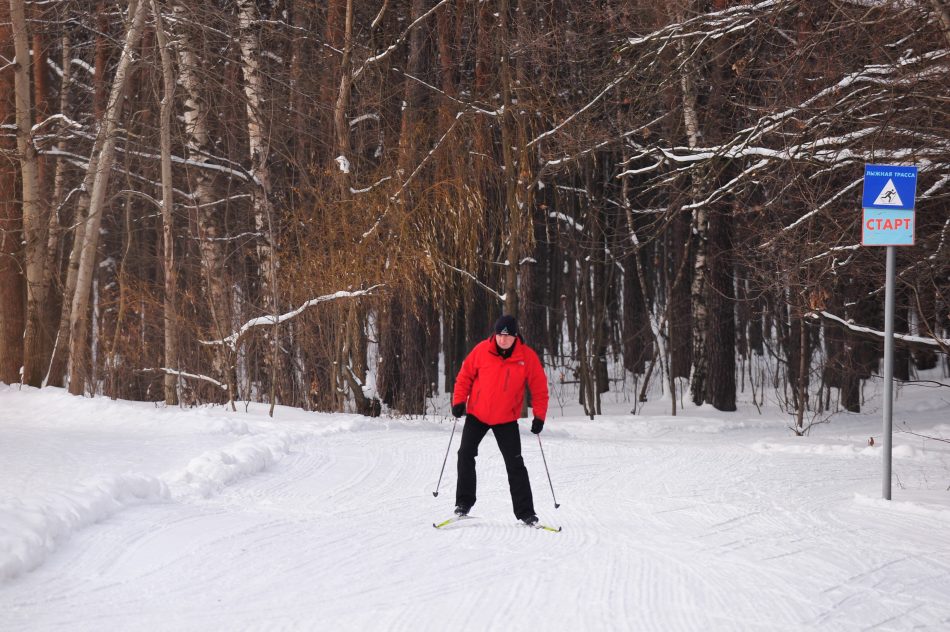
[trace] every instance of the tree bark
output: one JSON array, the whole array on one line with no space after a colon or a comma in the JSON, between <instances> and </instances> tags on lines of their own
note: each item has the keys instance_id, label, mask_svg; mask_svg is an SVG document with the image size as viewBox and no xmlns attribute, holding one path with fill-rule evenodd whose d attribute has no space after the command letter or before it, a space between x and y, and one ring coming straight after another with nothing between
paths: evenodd
<instances>
[{"instance_id":1,"label":"tree bark","mask_svg":"<svg viewBox=\"0 0 950 632\"><path fill-rule=\"evenodd\" d=\"M352 62L353 32L353 0L347 0L344 17L343 42L343 51L340 69L340 80L335 102L333 122L337 165L333 169L341 201L350 199L349 186L351 170L349 166L351 162L349 135L350 131L347 118L353 81L351 68Z\"/></svg>"},{"instance_id":2,"label":"tree bark","mask_svg":"<svg viewBox=\"0 0 950 632\"><path fill-rule=\"evenodd\" d=\"M706 400L718 410L736 411L735 340L735 312L731 226L730 210L719 208L710 213L709 232L709 261L706 303L708 307L707 360L708 372L706 386Z\"/></svg>"},{"instance_id":3,"label":"tree bark","mask_svg":"<svg viewBox=\"0 0 950 632\"><path fill-rule=\"evenodd\" d=\"M191 171L192 189L194 194L202 279L209 307L215 339L222 339L230 333L230 318L231 308L224 248L220 240L219 221L214 204L217 200L214 182L209 170L197 168ZM214 152L210 131L211 110L203 92L199 68L201 61L190 34L183 26L176 33L178 40L179 81L185 92L184 114L185 150L189 161L198 164L206 163ZM236 382L234 368L231 364L228 349L223 345L216 345L212 353L213 369L229 388L228 396L232 403L236 393ZM186 4L178 3L173 7L180 24L185 24L189 21Z\"/></svg>"},{"instance_id":4,"label":"tree bark","mask_svg":"<svg viewBox=\"0 0 950 632\"><path fill-rule=\"evenodd\" d=\"M60 153L56 160L55 172L53 178L52 194L49 200L48 230L44 285L47 289L47 326L50 332L57 332L67 299L60 293L55 292L59 287L62 268L62 241L65 237L60 213L65 202L64 198L67 182L67 162L64 158L68 149L68 141L65 135L57 142L57 148ZM62 77L59 96L59 113L69 116L70 104L72 76L72 41L68 31L61 37L62 61ZM50 343L50 365L55 352L56 337ZM49 372L45 381L49 384Z\"/></svg>"},{"instance_id":5,"label":"tree bark","mask_svg":"<svg viewBox=\"0 0 950 632\"><path fill-rule=\"evenodd\" d=\"M20 372L23 362L24 305L23 296L23 276L21 272L22 255L19 236L22 230L22 211L16 201L19 196L16 187L17 180L15 168L11 161L1 160L0 165L0 382L11 384L20 381ZM13 72L0 69L0 121L6 121L15 113ZM9 60L14 55L8 5L0 5L0 56ZM13 150L8 140L0 135L0 151Z\"/></svg>"},{"instance_id":6,"label":"tree bark","mask_svg":"<svg viewBox=\"0 0 950 632\"><path fill-rule=\"evenodd\" d=\"M42 202L39 177L39 159L32 141L31 129L33 124L30 73L30 48L23 0L10 0L10 11L16 60L14 68L14 89L15 95L17 151L19 159L21 179L24 253L27 297L26 324L23 340L23 383L38 387L42 385L45 351L45 302L44 273L47 221Z\"/></svg>"},{"instance_id":7,"label":"tree bark","mask_svg":"<svg viewBox=\"0 0 950 632\"><path fill-rule=\"evenodd\" d=\"M73 244L67 265L66 278L62 296L62 305L57 333L45 383L52 386L64 386L69 357L70 324L72 320L71 306L77 283L81 249L85 233L85 224L90 203L90 195L95 175L98 171L98 162L104 138L97 133L79 193L73 220ZM95 52L93 111L96 121L103 121L107 95L105 77L108 58L108 25L105 15L104 3L100 1L97 5L97 26L100 32L96 39Z\"/></svg>"},{"instance_id":8,"label":"tree bark","mask_svg":"<svg viewBox=\"0 0 950 632\"><path fill-rule=\"evenodd\" d=\"M126 34L123 50L115 74L110 95L99 134L103 138L98 167L95 173L90 201L89 215L86 219L84 239L81 244L73 245L81 249L76 288L71 305L69 392L75 395L83 394L86 367L88 324L88 311L96 260L100 224L106 205L106 194L114 161L117 132L129 70L133 60L133 53L142 35L148 2L144 0L130 3L130 11L134 8L130 26Z\"/></svg>"},{"instance_id":9,"label":"tree bark","mask_svg":"<svg viewBox=\"0 0 950 632\"><path fill-rule=\"evenodd\" d=\"M260 274L262 308L264 313L276 315L279 305L277 294L277 267L273 235L274 208L272 198L268 132L263 114L264 84L259 62L261 51L260 27L261 21L256 0L238 0L240 34L239 39L241 51L251 171L254 181L252 187L252 200L255 229L258 234L257 255ZM265 364L269 369L270 399L270 414L272 417L277 398L276 389L277 376L285 373L281 366L279 350L279 329L276 323L265 336L270 353Z\"/></svg>"},{"instance_id":10,"label":"tree bark","mask_svg":"<svg viewBox=\"0 0 950 632\"><path fill-rule=\"evenodd\" d=\"M706 398L706 382L708 371L706 342L707 326L706 285L707 264L706 260L708 221L705 205L701 205L692 211L692 230L694 255L691 282L692 367L690 374L691 399L697 406L703 404ZM686 58L681 65L679 78L684 122L689 148L698 147L701 132L697 109L696 64ZM689 199L693 202L700 202L703 185L697 170L706 167L697 167L690 175L691 181ZM690 54L685 49L685 44L680 44L680 52L686 56ZM684 16L681 8L677 16L678 22L683 22Z\"/></svg>"},{"instance_id":11,"label":"tree bark","mask_svg":"<svg viewBox=\"0 0 950 632\"><path fill-rule=\"evenodd\" d=\"M674 378L688 378L691 370L692 358L691 298L690 294L691 288L687 280L692 278L683 267L683 274L679 272L681 263L684 267L689 262L691 237L689 215L685 212L679 211L671 222L667 247L670 254L667 273L672 280L668 285L668 299L669 321L668 328L670 340L670 372Z\"/></svg>"},{"instance_id":12,"label":"tree bark","mask_svg":"<svg viewBox=\"0 0 950 632\"><path fill-rule=\"evenodd\" d=\"M390 374L390 383L395 384L392 395L394 404L401 412L409 414L421 414L425 407L425 397L429 389L429 364L427 360L428 345L438 344L438 340L427 339L426 334L429 330L431 305L426 299L403 292L393 297L391 315L402 314L398 320L391 319L385 334L389 339L387 344L391 346L389 356L396 359L395 363L390 362L389 371L399 371L398 380ZM423 95L418 82L410 78L419 76L422 67L424 35L422 25L418 25L410 34L406 76L403 87L403 107L401 116L397 172L400 181L405 182L412 170L412 165L416 156L415 144ZM427 10L429 0L412 0L410 20L415 20ZM413 191L406 191L399 201L405 214L410 212Z\"/></svg>"},{"instance_id":13,"label":"tree bark","mask_svg":"<svg viewBox=\"0 0 950 632\"><path fill-rule=\"evenodd\" d=\"M500 127L502 162L504 166L504 204L507 217L505 284L505 312L516 317L521 316L519 284L522 259L530 250L532 234L530 212L532 179L529 169L524 124L516 106L515 81L512 75L511 56L514 50L511 42L509 20L510 6L508 0L498 0L499 36L496 41L501 87L501 101L503 110L498 118Z\"/></svg>"},{"instance_id":14,"label":"tree bark","mask_svg":"<svg viewBox=\"0 0 950 632\"><path fill-rule=\"evenodd\" d=\"M171 130L174 105L175 81L173 62L158 0L151 0L158 46L162 68L163 92L160 107L160 135L162 202L162 241L164 284L163 316L164 332L164 363L166 368L180 371L179 350L179 330L177 312L177 273L175 265L173 210L174 206L171 155ZM163 387L166 405L173 406L178 404L177 386L178 376L166 370L163 381Z\"/></svg>"}]
</instances>

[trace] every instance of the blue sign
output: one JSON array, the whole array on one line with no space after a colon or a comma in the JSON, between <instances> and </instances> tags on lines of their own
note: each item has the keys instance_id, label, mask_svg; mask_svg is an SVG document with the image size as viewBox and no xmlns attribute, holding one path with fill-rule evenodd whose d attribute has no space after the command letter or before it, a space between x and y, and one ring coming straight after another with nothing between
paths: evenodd
<instances>
[{"instance_id":1,"label":"blue sign","mask_svg":"<svg viewBox=\"0 0 950 632\"><path fill-rule=\"evenodd\" d=\"M897 211L890 210L864 209L862 224L862 245L869 246L914 246L914 225L915 215L914 211L901 210Z\"/></svg>"},{"instance_id":2,"label":"blue sign","mask_svg":"<svg viewBox=\"0 0 950 632\"><path fill-rule=\"evenodd\" d=\"M874 209L896 211L913 210L915 205L916 184L918 168L916 167L866 164L865 169L862 205L863 209Z\"/></svg>"}]
</instances>

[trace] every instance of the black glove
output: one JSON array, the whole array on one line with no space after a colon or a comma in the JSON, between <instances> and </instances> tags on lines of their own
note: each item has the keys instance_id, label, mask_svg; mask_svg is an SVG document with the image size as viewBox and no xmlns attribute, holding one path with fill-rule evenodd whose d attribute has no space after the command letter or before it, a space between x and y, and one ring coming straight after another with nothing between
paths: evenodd
<instances>
[{"instance_id":1,"label":"black glove","mask_svg":"<svg viewBox=\"0 0 950 632\"><path fill-rule=\"evenodd\" d=\"M452 415L456 418L461 418L465 413L466 405L463 401L452 406Z\"/></svg>"},{"instance_id":2,"label":"black glove","mask_svg":"<svg viewBox=\"0 0 950 632\"><path fill-rule=\"evenodd\" d=\"M531 428L531 432L535 434L539 434L543 431L544 420L537 417L534 417Z\"/></svg>"}]
</instances>

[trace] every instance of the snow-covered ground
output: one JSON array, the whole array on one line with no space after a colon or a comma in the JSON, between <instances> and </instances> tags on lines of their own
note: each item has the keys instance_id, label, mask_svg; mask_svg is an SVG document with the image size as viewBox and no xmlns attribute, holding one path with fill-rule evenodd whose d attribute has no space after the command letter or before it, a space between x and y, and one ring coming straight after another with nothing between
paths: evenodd
<instances>
[{"instance_id":1,"label":"snow-covered ground","mask_svg":"<svg viewBox=\"0 0 950 632\"><path fill-rule=\"evenodd\" d=\"M564 528L559 534L520 527L512 516L502 460L491 436L481 445L477 518L440 531L430 524L452 514L456 437L438 498L432 496L453 425L451 419L379 420L278 408L273 420L262 406L182 410L149 404L71 397L62 390L0 387L0 630L788 630L950 630L950 443L895 433L893 501L881 501L880 399L872 398L861 415L839 415L801 439L788 432L788 418L774 409L724 414L705 407L670 417L663 402L648 405L644 415L631 416L622 400L608 403L609 414L592 421L555 402L542 439L560 509L555 509L536 438L523 428L523 449L541 519ZM950 388L904 387L895 404L895 427L950 439Z\"/></svg>"}]
</instances>

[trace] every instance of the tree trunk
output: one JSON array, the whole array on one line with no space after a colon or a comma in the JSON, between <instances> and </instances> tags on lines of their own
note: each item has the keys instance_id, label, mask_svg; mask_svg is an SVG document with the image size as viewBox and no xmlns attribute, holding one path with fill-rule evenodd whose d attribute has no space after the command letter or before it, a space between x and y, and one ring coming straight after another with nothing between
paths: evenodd
<instances>
[{"instance_id":1,"label":"tree trunk","mask_svg":"<svg viewBox=\"0 0 950 632\"><path fill-rule=\"evenodd\" d=\"M707 360L708 371L706 385L706 400L719 410L736 411L735 320L734 280L731 229L731 215L728 209L719 208L710 213L709 232L708 282L706 290L706 303L708 307Z\"/></svg>"},{"instance_id":2,"label":"tree trunk","mask_svg":"<svg viewBox=\"0 0 950 632\"><path fill-rule=\"evenodd\" d=\"M694 256L691 283L692 367L690 375L691 400L698 406L706 400L706 382L708 371L706 342L707 324L706 287L707 264L706 260L708 220L705 205L701 205L692 211L692 231ZM696 80L698 76L697 66L693 61L687 60L682 63L679 80L683 112L683 118L689 148L695 148L699 145L700 129L697 108L697 97ZM700 202L703 185L698 170L706 167L697 167L690 175L691 182L689 199L693 202ZM676 17L679 22L685 21L682 9L676 9L679 13ZM685 45L680 43L680 52L688 54L684 49ZM671 16L674 10L670 8Z\"/></svg>"},{"instance_id":3,"label":"tree trunk","mask_svg":"<svg viewBox=\"0 0 950 632\"><path fill-rule=\"evenodd\" d=\"M624 265L624 284L623 357L625 369L632 373L641 375L645 372L647 356L653 350L648 342L649 336L647 332L650 324L646 317L646 304L642 291L638 271L638 260L640 253L635 251L627 256Z\"/></svg>"},{"instance_id":4,"label":"tree trunk","mask_svg":"<svg viewBox=\"0 0 950 632\"><path fill-rule=\"evenodd\" d=\"M17 237L21 232L23 218L21 209L16 202L19 196L16 190L17 179L14 164L4 159L0 164L0 382L11 384L20 381L20 372L23 362L24 305L23 298L23 277L21 271L22 255ZM6 121L15 112L13 75L9 72L0 71L0 121ZM0 57L7 59L13 58L12 36L7 5L0 5ZM6 137L0 136L0 151L6 152L13 149Z\"/></svg>"},{"instance_id":5,"label":"tree trunk","mask_svg":"<svg viewBox=\"0 0 950 632\"><path fill-rule=\"evenodd\" d=\"M202 279L210 311L214 338L221 339L230 333L231 304L228 288L224 248L219 238L218 214L214 205L217 199L214 183L209 171L200 167L192 170L192 184L196 205L196 217ZM185 90L184 125L188 161L198 164L207 162L214 151L209 125L211 114L207 99L203 93L199 57L189 34L184 27L180 26L178 31L179 75L181 85ZM213 366L216 373L229 387L229 399L234 400L236 388L236 379L227 348L223 345L216 345L213 351ZM181 24L187 24L189 20L186 5L176 4L173 11Z\"/></svg>"},{"instance_id":6,"label":"tree trunk","mask_svg":"<svg viewBox=\"0 0 950 632\"><path fill-rule=\"evenodd\" d=\"M346 0L345 11L342 15L329 15L343 21L343 52L340 67L340 79L333 112L333 128L335 143L335 164L331 163L331 167L337 187L337 200L343 205L351 200L350 185L354 160L350 145L350 128L348 119L353 83L352 60L354 12L354 0ZM361 415L376 416L378 403L365 399L362 390L367 378L366 341L363 325L362 309L357 311L354 305L348 316L345 335L347 340L341 360L347 371L343 374L344 382L339 385L340 390L349 385Z\"/></svg>"},{"instance_id":7,"label":"tree trunk","mask_svg":"<svg viewBox=\"0 0 950 632\"><path fill-rule=\"evenodd\" d=\"M62 242L65 237L60 211L66 200L64 198L67 182L67 162L63 157L68 152L69 140L64 136L57 143L57 148L60 153L56 160L56 166L53 178L52 195L49 200L48 233L44 284L47 288L47 327L50 332L58 332L64 308L69 299L54 290L59 289L62 266ZM68 116L70 111L73 49L70 35L67 31L61 38L63 76L61 81L59 109L60 113ZM50 348L50 365L53 360L57 338L53 338ZM68 333L68 318L66 318L67 328L63 329L64 334ZM49 383L49 372L45 379ZM60 385L63 374L59 374Z\"/></svg>"},{"instance_id":8,"label":"tree trunk","mask_svg":"<svg viewBox=\"0 0 950 632\"><path fill-rule=\"evenodd\" d=\"M73 220L73 244L67 265L66 279L62 295L62 305L57 333L46 379L46 385L64 386L69 357L70 325L72 318L71 306L77 283L81 250L85 232L85 223L88 213L92 188L104 139L101 134L97 134L90 156L83 182L80 189ZM97 5L97 26L100 32L96 39L95 52L93 111L96 121L103 121L107 98L107 93L105 77L108 59L109 38L107 34L108 28L104 3L100 1Z\"/></svg>"},{"instance_id":9,"label":"tree trunk","mask_svg":"<svg viewBox=\"0 0 950 632\"><path fill-rule=\"evenodd\" d=\"M707 244L708 220L705 205L693 210L692 225L692 236L694 256L690 290L691 300L692 351L692 366L690 374L691 400L698 406L705 402L706 396L706 381L709 371L706 345L707 325L706 285L707 265ZM684 107L684 117L690 148L698 146L698 120L696 112L696 94L693 77L684 69L681 79ZM698 174L694 172L692 176L690 201L699 202L703 188Z\"/></svg>"},{"instance_id":10,"label":"tree trunk","mask_svg":"<svg viewBox=\"0 0 950 632\"><path fill-rule=\"evenodd\" d=\"M239 38L242 60L251 171L254 181L252 188L252 200L255 229L258 234L257 245L257 255L260 274L262 308L265 314L278 314L279 302L277 296L277 265L273 245L273 219L274 213L271 188L271 173L269 163L268 132L263 114L264 85L259 62L261 52L260 27L261 17L258 11L256 0L238 0L240 34ZM285 374L280 360L279 347L279 329L275 321L274 327L265 336L269 351L268 360L264 363L269 369L270 397L270 413L272 417L277 398L276 387L277 376Z\"/></svg>"},{"instance_id":11,"label":"tree trunk","mask_svg":"<svg viewBox=\"0 0 950 632\"><path fill-rule=\"evenodd\" d=\"M399 377L390 374L390 396L396 409L407 414L422 414L425 408L425 397L429 390L430 374L427 345L438 344L437 340L426 339L431 319L431 305L425 298L405 292L395 295L391 303L390 322L385 334L388 338L390 363L389 372L398 371ZM409 77L419 77L423 64L424 46L424 32L420 25L410 33L406 75L403 87L403 106L401 116L397 173L404 184L412 170L412 165L415 158L415 141L423 96L419 83ZM410 20L416 20L427 10L429 0L412 0ZM407 190L399 200L404 213L410 213L413 191ZM402 316L397 319L391 319L398 314Z\"/></svg>"},{"instance_id":12,"label":"tree trunk","mask_svg":"<svg viewBox=\"0 0 950 632\"><path fill-rule=\"evenodd\" d=\"M801 437L804 433L804 416L808 406L809 366L810 355L809 334L807 323L804 318L798 318L799 329L798 377L796 387L797 391L796 398L796 433Z\"/></svg>"},{"instance_id":13,"label":"tree trunk","mask_svg":"<svg viewBox=\"0 0 950 632\"><path fill-rule=\"evenodd\" d=\"M594 344L592 326L591 301L591 267L588 259L584 259L579 268L580 279L578 283L579 292L578 309L577 344L577 362L579 370L579 402L583 407L585 413L592 421L599 412L600 396L596 387L595 359L592 352Z\"/></svg>"},{"instance_id":14,"label":"tree trunk","mask_svg":"<svg viewBox=\"0 0 950 632\"><path fill-rule=\"evenodd\" d=\"M71 307L69 392L77 396L83 392L86 367L88 326L88 311L96 260L100 224L106 204L106 197L115 153L116 133L122 108L127 79L133 59L133 54L143 32L145 15L148 4L145 0L136 3L130 3L130 10L134 4L134 12L114 78L110 95L99 134L103 139L98 168L95 173L90 201L89 215L86 219L84 239L81 244L75 244L74 248L80 248L80 257L76 288Z\"/></svg>"},{"instance_id":15,"label":"tree trunk","mask_svg":"<svg viewBox=\"0 0 950 632\"><path fill-rule=\"evenodd\" d=\"M667 245L669 255L667 274L672 280L668 285L668 308L669 316L668 323L670 355L670 371L673 377L682 378L689 378L692 362L692 341L690 284L686 279L691 279L691 275L687 274L690 252L691 235L689 214L678 211L671 223Z\"/></svg>"},{"instance_id":16,"label":"tree trunk","mask_svg":"<svg viewBox=\"0 0 950 632\"><path fill-rule=\"evenodd\" d=\"M504 167L504 204L507 217L505 284L505 312L516 317L521 316L519 284L523 254L530 252L532 235L531 220L531 176L523 121L516 104L515 81L512 75L511 55L514 51L510 37L509 15L510 9L508 0L498 0L498 33L496 55L499 60L502 105L503 111L499 117L502 159Z\"/></svg>"},{"instance_id":17,"label":"tree trunk","mask_svg":"<svg viewBox=\"0 0 950 632\"><path fill-rule=\"evenodd\" d=\"M47 221L42 202L39 177L39 163L31 132L33 123L30 72L30 52L23 0L10 0L10 11L16 60L14 69L17 151L19 159L21 178L24 252L27 298L26 324L23 340L23 383L38 387L42 385L45 350L45 298L47 293L44 285L45 277L44 273Z\"/></svg>"},{"instance_id":18,"label":"tree trunk","mask_svg":"<svg viewBox=\"0 0 950 632\"><path fill-rule=\"evenodd\" d=\"M335 102L333 121L336 158L337 164L333 167L333 171L341 201L345 201L351 197L349 191L351 154L349 138L350 132L347 116L350 102L353 80L351 67L353 39L352 35L354 15L353 0L347 0L345 13L343 17L344 21L343 38L343 51L340 69L340 80Z\"/></svg>"},{"instance_id":19,"label":"tree trunk","mask_svg":"<svg viewBox=\"0 0 950 632\"><path fill-rule=\"evenodd\" d=\"M597 205L592 205L587 209L593 247L591 254L591 302L589 314L592 337L591 345L595 387L597 392L597 412L600 413L600 394L609 392L609 376L607 364L607 346L606 323L608 304L607 298L609 282L606 267L606 243L603 227L605 219ZM592 190L593 178L588 178L586 182L587 190Z\"/></svg>"},{"instance_id":20,"label":"tree trunk","mask_svg":"<svg viewBox=\"0 0 950 632\"><path fill-rule=\"evenodd\" d=\"M163 260L164 284L163 322L164 326L164 362L166 369L181 371L179 356L179 337L177 311L177 275L175 264L173 212L174 207L171 156L171 129L174 104L175 80L173 62L158 0L151 0L158 46L162 66L163 92L160 108L160 140L161 156ZM167 371L162 382L166 406L178 405L177 386L178 376Z\"/></svg>"}]
</instances>

